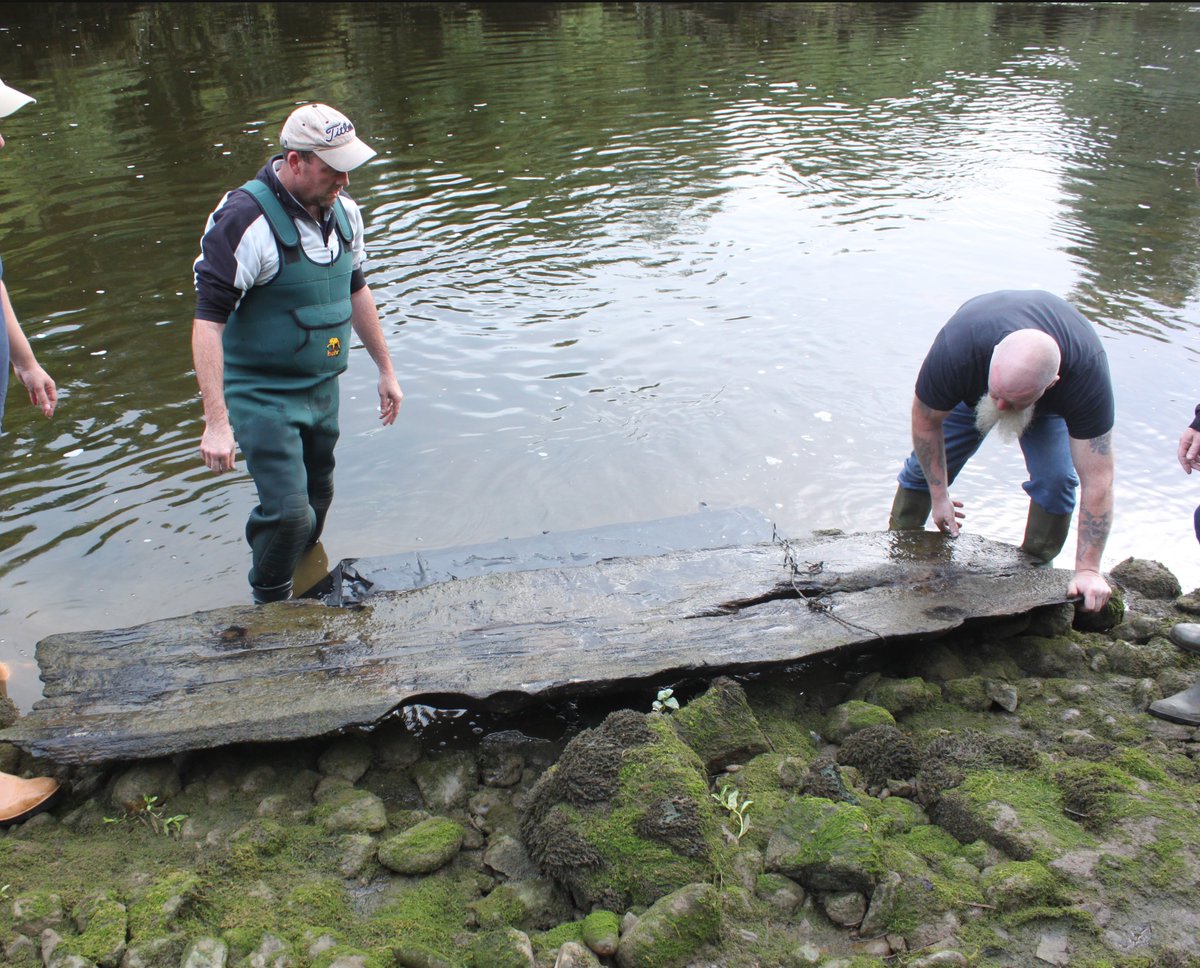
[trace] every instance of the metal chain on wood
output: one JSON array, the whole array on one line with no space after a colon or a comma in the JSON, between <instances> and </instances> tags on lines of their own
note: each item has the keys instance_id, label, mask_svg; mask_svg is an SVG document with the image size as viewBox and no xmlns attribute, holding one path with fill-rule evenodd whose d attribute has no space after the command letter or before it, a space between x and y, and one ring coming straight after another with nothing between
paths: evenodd
<instances>
[{"instance_id":1,"label":"metal chain on wood","mask_svg":"<svg viewBox=\"0 0 1200 968\"><path fill-rule=\"evenodd\" d=\"M822 573L824 569L824 561L800 563L788 539L779 533L777 527L772 524L772 542L782 547L784 564L787 569L789 582L799 598L803 599L809 610L830 617L846 628L867 633L883 640L884 636L875 630L851 622L835 614L833 603L829 600L830 590L822 590L815 593L811 585L803 590L797 581L803 577L811 578Z\"/></svg>"}]
</instances>

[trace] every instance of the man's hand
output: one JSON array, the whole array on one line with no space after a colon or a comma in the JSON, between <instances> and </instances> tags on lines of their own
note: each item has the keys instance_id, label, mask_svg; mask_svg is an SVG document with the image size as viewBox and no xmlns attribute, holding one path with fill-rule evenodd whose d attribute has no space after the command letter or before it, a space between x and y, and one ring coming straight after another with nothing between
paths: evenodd
<instances>
[{"instance_id":1,"label":"man's hand","mask_svg":"<svg viewBox=\"0 0 1200 968\"><path fill-rule=\"evenodd\" d=\"M235 439L231 428L227 423L216 427L207 425L202 437L200 448L205 465L218 474L235 469Z\"/></svg>"},{"instance_id":2,"label":"man's hand","mask_svg":"<svg viewBox=\"0 0 1200 968\"><path fill-rule=\"evenodd\" d=\"M1107 582L1098 572L1089 570L1077 570L1068 586L1067 593L1068 597L1082 596L1083 600L1081 610L1087 612L1094 612L1099 611L1105 607L1111 596L1111 589Z\"/></svg>"},{"instance_id":3,"label":"man's hand","mask_svg":"<svg viewBox=\"0 0 1200 968\"><path fill-rule=\"evenodd\" d=\"M1190 475L1193 469L1200 469L1200 433L1189 427L1183 433L1179 442L1177 456L1179 462L1185 473Z\"/></svg>"},{"instance_id":4,"label":"man's hand","mask_svg":"<svg viewBox=\"0 0 1200 968\"><path fill-rule=\"evenodd\" d=\"M393 424L399 413L403 398L403 393L394 375L381 375L378 384L380 403L380 419L384 426Z\"/></svg>"},{"instance_id":5,"label":"man's hand","mask_svg":"<svg viewBox=\"0 0 1200 968\"><path fill-rule=\"evenodd\" d=\"M934 525L942 532L956 538L960 530L958 521L965 518L965 513L961 510L963 506L962 502L951 499L947 491L944 498L934 500L931 514Z\"/></svg>"},{"instance_id":6,"label":"man's hand","mask_svg":"<svg viewBox=\"0 0 1200 968\"><path fill-rule=\"evenodd\" d=\"M27 367L16 367L15 371L18 378L26 389L31 403L40 408L46 418L51 417L55 411L57 400L57 395L55 382L41 366L35 363Z\"/></svg>"}]
</instances>

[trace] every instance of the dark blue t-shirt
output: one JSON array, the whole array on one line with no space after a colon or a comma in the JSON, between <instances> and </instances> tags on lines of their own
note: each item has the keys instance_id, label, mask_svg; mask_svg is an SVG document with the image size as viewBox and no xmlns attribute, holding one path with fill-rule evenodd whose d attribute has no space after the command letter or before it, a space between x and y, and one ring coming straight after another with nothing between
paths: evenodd
<instances>
[{"instance_id":1,"label":"dark blue t-shirt","mask_svg":"<svg viewBox=\"0 0 1200 968\"><path fill-rule=\"evenodd\" d=\"M1071 438L1091 439L1111 431L1115 418L1115 405L1106 353L1094 328L1070 303L1050 293L1039 291L1001 291L976 297L963 304L937 335L923 363L916 382L916 396L933 410L950 411L961 402L973 408L988 391L988 377L993 348L1007 335L1021 329L1037 329L1054 338L1062 354L1058 381L1036 402L1036 412L1050 412L1064 417Z\"/></svg>"}]
</instances>

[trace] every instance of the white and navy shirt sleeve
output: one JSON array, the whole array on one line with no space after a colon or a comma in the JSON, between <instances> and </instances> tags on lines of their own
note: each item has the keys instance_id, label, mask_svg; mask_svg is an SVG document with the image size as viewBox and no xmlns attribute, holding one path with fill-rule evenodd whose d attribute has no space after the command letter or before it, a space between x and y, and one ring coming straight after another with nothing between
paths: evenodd
<instances>
[{"instance_id":1,"label":"white and navy shirt sleeve","mask_svg":"<svg viewBox=\"0 0 1200 968\"><path fill-rule=\"evenodd\" d=\"M236 309L245 293L254 286L269 283L279 272L279 250L274 234L265 216L252 196L242 190L233 190L225 195L209 217L201 241L201 251L193 266L197 303L195 317L224 324ZM324 226L319 225L284 191L280 199L296 224L306 256L316 264L327 265L340 255L342 243L329 218ZM352 230L351 254L352 260L351 293L367 285L362 267L365 260L365 233L361 210L353 200L344 194L341 199Z\"/></svg>"}]
</instances>

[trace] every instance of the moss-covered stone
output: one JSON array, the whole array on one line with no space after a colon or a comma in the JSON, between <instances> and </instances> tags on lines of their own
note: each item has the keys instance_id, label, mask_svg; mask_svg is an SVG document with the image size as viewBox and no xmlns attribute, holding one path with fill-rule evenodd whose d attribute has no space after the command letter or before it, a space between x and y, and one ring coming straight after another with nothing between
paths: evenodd
<instances>
[{"instance_id":1,"label":"moss-covered stone","mask_svg":"<svg viewBox=\"0 0 1200 968\"><path fill-rule=\"evenodd\" d=\"M988 693L986 681L982 676L971 676L951 680L946 682L943 687L943 695L946 701L967 709L981 712L989 709L993 703Z\"/></svg>"},{"instance_id":2,"label":"moss-covered stone","mask_svg":"<svg viewBox=\"0 0 1200 968\"><path fill-rule=\"evenodd\" d=\"M128 910L128 927L131 940L141 941L155 938L169 933L178 920L194 905L204 888L204 880L194 871L180 870L170 872L158 879Z\"/></svg>"},{"instance_id":3,"label":"moss-covered stone","mask_svg":"<svg viewBox=\"0 0 1200 968\"><path fill-rule=\"evenodd\" d=\"M623 968L681 968L689 962L701 946L716 941L719 936L721 921L719 892L712 884L689 884L661 898L637 920L636 924L621 938L616 959Z\"/></svg>"},{"instance_id":4,"label":"moss-covered stone","mask_svg":"<svg viewBox=\"0 0 1200 968\"><path fill-rule=\"evenodd\" d=\"M571 741L556 767L544 774L531 792L520 832L533 860L570 890L577 905L585 909L598 906L624 910L632 904L647 905L677 887L710 877L726 863L728 848L721 837L718 807L710 797L703 764L663 718L626 711L612 714L596 729L584 731Z\"/></svg>"},{"instance_id":5,"label":"moss-covered stone","mask_svg":"<svg viewBox=\"0 0 1200 968\"><path fill-rule=\"evenodd\" d=\"M533 950L531 941L525 933L511 927L490 930L477 934L471 944L467 961L468 968L528 968L533 962Z\"/></svg>"},{"instance_id":6,"label":"moss-covered stone","mask_svg":"<svg viewBox=\"0 0 1200 968\"><path fill-rule=\"evenodd\" d=\"M986 899L1002 911L1009 912L1024 908L1057 906L1067 902L1061 883L1052 871L1036 861L1012 861L997 865L983 872L982 886Z\"/></svg>"},{"instance_id":7,"label":"moss-covered stone","mask_svg":"<svg viewBox=\"0 0 1200 968\"><path fill-rule=\"evenodd\" d=\"M77 909L75 921L86 925L80 935L65 939L55 953L63 955L76 955L100 966L115 966L120 962L125 950L128 931L128 919L125 905L110 895L105 895L85 902Z\"/></svg>"},{"instance_id":8,"label":"moss-covered stone","mask_svg":"<svg viewBox=\"0 0 1200 968\"><path fill-rule=\"evenodd\" d=\"M835 743L843 743L847 737L860 730L880 724L895 725L895 719L886 709L860 700L850 700L833 708L825 719L824 734L826 738Z\"/></svg>"},{"instance_id":9,"label":"moss-covered stone","mask_svg":"<svg viewBox=\"0 0 1200 968\"><path fill-rule=\"evenodd\" d=\"M839 764L854 766L860 771L867 783L875 785L884 785L890 779L907 779L915 776L918 766L918 751L913 741L896 727L884 723L858 731L847 738L838 751L837 758Z\"/></svg>"},{"instance_id":10,"label":"moss-covered stone","mask_svg":"<svg viewBox=\"0 0 1200 968\"><path fill-rule=\"evenodd\" d=\"M378 861L386 867L401 874L425 874L439 869L451 861L461 848L465 834L463 827L456 822L444 817L432 817L418 823L412 827L382 841L378 848Z\"/></svg>"},{"instance_id":11,"label":"moss-covered stone","mask_svg":"<svg viewBox=\"0 0 1200 968\"><path fill-rule=\"evenodd\" d=\"M861 680L851 692L851 699L867 702L884 708L896 718L912 711L924 709L940 699L941 691L938 686L916 676L903 679L889 678L874 672Z\"/></svg>"},{"instance_id":12,"label":"moss-covered stone","mask_svg":"<svg viewBox=\"0 0 1200 968\"><path fill-rule=\"evenodd\" d=\"M877 842L867 815L861 807L814 797L799 797L790 804L779 827L771 834L764 861L766 870L783 874L810 889L832 891L857 891L868 894L885 869Z\"/></svg>"},{"instance_id":13,"label":"moss-covered stone","mask_svg":"<svg viewBox=\"0 0 1200 968\"><path fill-rule=\"evenodd\" d=\"M750 708L743 688L732 679L722 677L715 680L707 691L670 716L669 720L685 743L697 753L709 773L714 773L733 763L743 763L751 757L771 749L771 745Z\"/></svg>"},{"instance_id":14,"label":"moss-covered stone","mask_svg":"<svg viewBox=\"0 0 1200 968\"><path fill-rule=\"evenodd\" d=\"M598 910L591 913L584 919L582 927L582 939L589 949L600 956L609 957L616 953L620 935L620 923L616 914L610 911Z\"/></svg>"}]
</instances>

